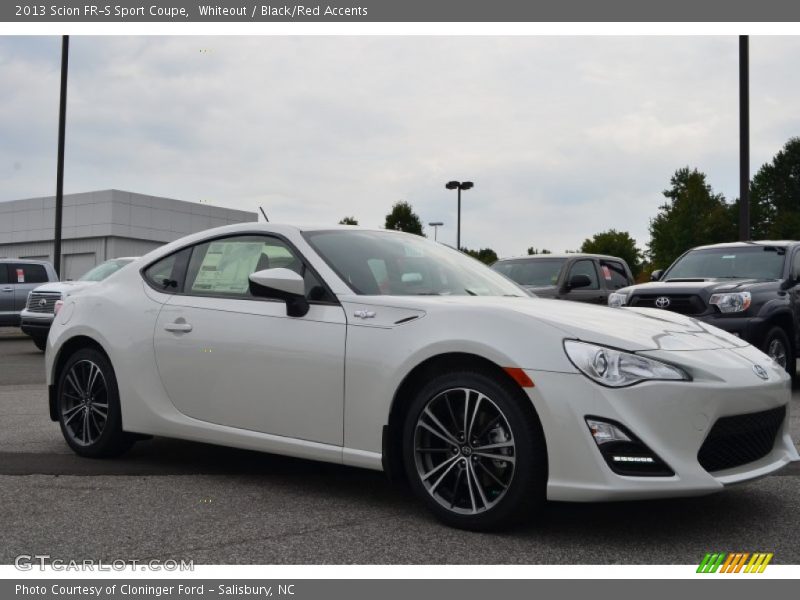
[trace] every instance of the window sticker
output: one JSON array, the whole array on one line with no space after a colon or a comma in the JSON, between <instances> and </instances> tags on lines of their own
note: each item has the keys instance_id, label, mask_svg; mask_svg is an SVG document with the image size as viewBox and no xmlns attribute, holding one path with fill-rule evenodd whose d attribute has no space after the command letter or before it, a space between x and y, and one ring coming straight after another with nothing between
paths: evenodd
<instances>
[{"instance_id":1,"label":"window sticker","mask_svg":"<svg viewBox=\"0 0 800 600\"><path fill-rule=\"evenodd\" d=\"M249 284L249 276L255 269L264 246L264 242L213 242L209 246L192 287L192 291L208 291L216 293L243 294L247 292Z\"/></svg>"},{"instance_id":2,"label":"window sticker","mask_svg":"<svg viewBox=\"0 0 800 600\"><path fill-rule=\"evenodd\" d=\"M17 283L25 283L25 277L24 270L21 268L17 268L16 271L17 279Z\"/></svg>"},{"instance_id":3,"label":"window sticker","mask_svg":"<svg viewBox=\"0 0 800 600\"><path fill-rule=\"evenodd\" d=\"M601 266L604 278L604 279L610 281L612 278L610 270L607 265L603 265Z\"/></svg>"}]
</instances>

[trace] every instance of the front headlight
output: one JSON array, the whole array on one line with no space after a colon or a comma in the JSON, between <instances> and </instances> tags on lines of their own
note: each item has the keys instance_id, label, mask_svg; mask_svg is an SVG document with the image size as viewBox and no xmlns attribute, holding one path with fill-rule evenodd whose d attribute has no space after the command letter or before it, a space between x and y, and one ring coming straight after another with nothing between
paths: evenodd
<instances>
[{"instance_id":1,"label":"front headlight","mask_svg":"<svg viewBox=\"0 0 800 600\"><path fill-rule=\"evenodd\" d=\"M733 313L746 311L751 306L751 293L746 291L745 292L725 293L713 294L709 300L709 304L717 306L722 313Z\"/></svg>"},{"instance_id":2,"label":"front headlight","mask_svg":"<svg viewBox=\"0 0 800 600\"><path fill-rule=\"evenodd\" d=\"M686 381L690 380L689 375L679 368L653 359L603 346L572 340L564 340L565 353L578 370L591 379L605 386L616 388L630 386L647 380L669 380Z\"/></svg>"},{"instance_id":3,"label":"front headlight","mask_svg":"<svg viewBox=\"0 0 800 600\"><path fill-rule=\"evenodd\" d=\"M622 307L627 303L628 293L613 292L609 294L608 301L608 306L614 308Z\"/></svg>"}]
</instances>

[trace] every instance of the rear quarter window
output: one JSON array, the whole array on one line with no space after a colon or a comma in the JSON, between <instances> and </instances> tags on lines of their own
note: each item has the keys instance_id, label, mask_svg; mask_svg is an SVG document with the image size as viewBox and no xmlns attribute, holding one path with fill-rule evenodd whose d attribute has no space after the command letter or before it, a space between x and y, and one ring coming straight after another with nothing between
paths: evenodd
<instances>
[{"instance_id":1,"label":"rear quarter window","mask_svg":"<svg viewBox=\"0 0 800 600\"><path fill-rule=\"evenodd\" d=\"M620 289L632 284L632 282L628 278L627 271L622 263L615 261L600 261L601 269L601 273L605 281L606 287L612 289Z\"/></svg>"},{"instance_id":2,"label":"rear quarter window","mask_svg":"<svg viewBox=\"0 0 800 600\"><path fill-rule=\"evenodd\" d=\"M12 283L45 283L49 281L46 269L43 265L22 263L11 264L10 274Z\"/></svg>"},{"instance_id":3,"label":"rear quarter window","mask_svg":"<svg viewBox=\"0 0 800 600\"><path fill-rule=\"evenodd\" d=\"M146 282L153 288L164 293L176 293L182 289L183 281L185 274L186 263L191 249L185 249L160 259L143 270L142 274Z\"/></svg>"}]
</instances>

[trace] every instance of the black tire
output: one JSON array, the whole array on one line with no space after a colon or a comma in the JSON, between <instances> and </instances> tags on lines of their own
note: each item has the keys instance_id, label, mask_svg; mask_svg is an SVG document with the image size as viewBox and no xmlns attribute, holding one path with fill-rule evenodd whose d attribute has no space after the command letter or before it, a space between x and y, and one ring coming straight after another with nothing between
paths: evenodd
<instances>
[{"instance_id":1,"label":"black tire","mask_svg":"<svg viewBox=\"0 0 800 600\"><path fill-rule=\"evenodd\" d=\"M516 384L484 370L460 369L440 374L419 388L411 401L404 420L402 451L407 479L413 491L441 522L454 527L478 531L501 529L533 518L545 500L547 476L547 452L541 425L526 396ZM425 408L444 417L452 417L447 427L454 433L459 427L455 413L474 413L469 424L461 428L479 439L463 439L463 446L457 449L442 437L431 433L425 425L433 424ZM491 458L478 450L498 441L513 444L509 449L491 449ZM416 444L434 447L438 441L443 448L422 448ZM459 464L454 467L443 464L451 460ZM478 400L478 393L491 402ZM480 403L482 414L474 407ZM447 412L440 406L445 401ZM494 428L490 430L493 421L498 421ZM433 460L434 451L439 458ZM439 468L435 476L430 473ZM476 433L479 428L488 430Z\"/></svg>"},{"instance_id":2,"label":"black tire","mask_svg":"<svg viewBox=\"0 0 800 600\"><path fill-rule=\"evenodd\" d=\"M787 334L782 328L775 326L770 329L765 336L764 341L761 348L763 352L781 364L791 376L795 376L795 359L791 343Z\"/></svg>"},{"instance_id":3,"label":"black tire","mask_svg":"<svg viewBox=\"0 0 800 600\"><path fill-rule=\"evenodd\" d=\"M128 450L135 440L134 436L122 430L118 387L112 365L104 354L93 348L84 348L76 351L68 358L59 375L57 387L56 409L62 433L68 445L77 455L93 458L101 458L118 456ZM91 380L94 367L100 372ZM92 383L80 380L85 374Z\"/></svg>"},{"instance_id":4,"label":"black tire","mask_svg":"<svg viewBox=\"0 0 800 600\"><path fill-rule=\"evenodd\" d=\"M47 338L37 337L33 337L32 339L35 345L40 351L44 352L46 347Z\"/></svg>"}]
</instances>

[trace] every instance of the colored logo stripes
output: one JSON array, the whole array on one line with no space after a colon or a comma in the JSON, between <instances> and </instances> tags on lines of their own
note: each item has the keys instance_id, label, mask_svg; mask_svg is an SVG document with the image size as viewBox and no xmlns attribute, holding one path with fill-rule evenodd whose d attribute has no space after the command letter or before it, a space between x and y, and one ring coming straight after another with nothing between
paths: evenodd
<instances>
[{"instance_id":1,"label":"colored logo stripes","mask_svg":"<svg viewBox=\"0 0 800 600\"><path fill-rule=\"evenodd\" d=\"M752 553L741 552L737 553L706 553L703 559L697 569L696 573L763 573L769 563L773 557L773 553Z\"/></svg>"}]
</instances>

